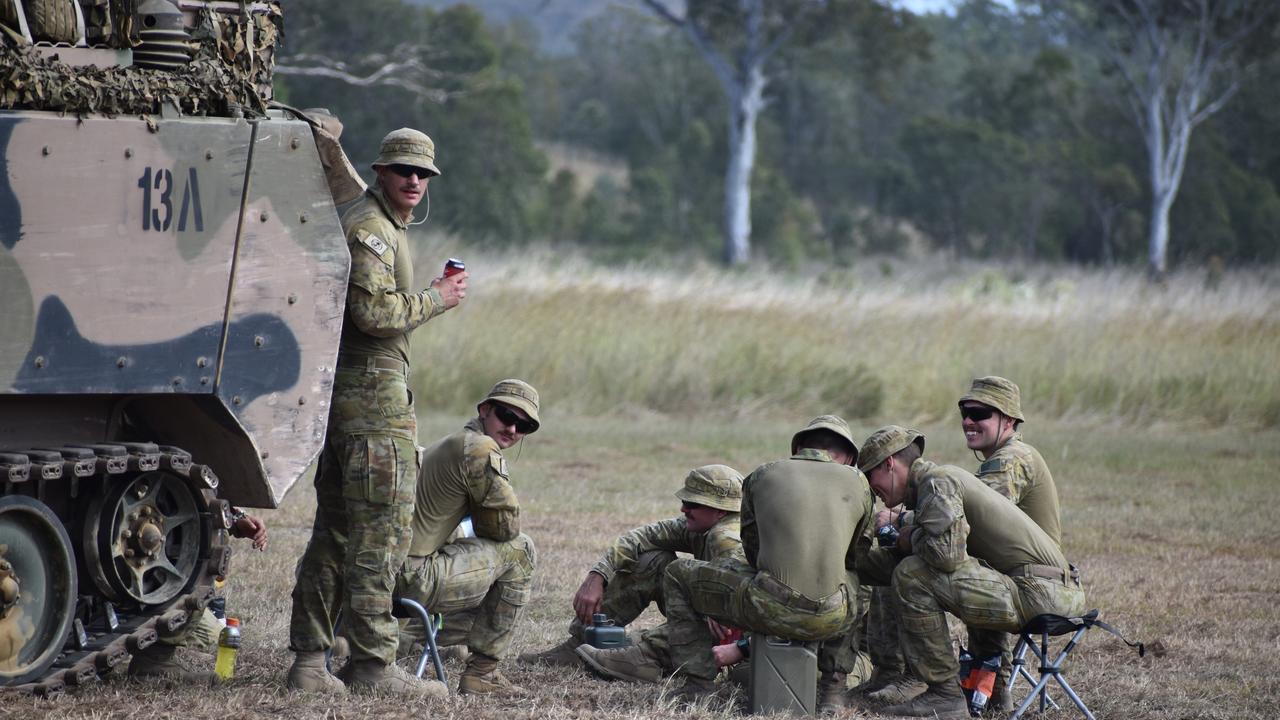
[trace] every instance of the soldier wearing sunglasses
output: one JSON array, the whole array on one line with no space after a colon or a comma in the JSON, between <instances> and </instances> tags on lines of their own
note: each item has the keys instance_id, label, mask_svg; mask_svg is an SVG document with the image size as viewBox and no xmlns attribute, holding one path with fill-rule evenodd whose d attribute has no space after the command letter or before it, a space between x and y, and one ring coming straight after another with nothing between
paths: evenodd
<instances>
[{"instance_id":1,"label":"soldier wearing sunglasses","mask_svg":"<svg viewBox=\"0 0 1280 720\"><path fill-rule=\"evenodd\" d=\"M299 563L290 624L290 649L296 653L286 684L292 689L323 692L382 691L434 698L448 693L442 683L421 681L394 664L399 639L390 589L410 543L415 484L418 478L416 412L407 384L410 365L410 332L458 304L466 294L466 272L433 280L428 288L416 291L406 232L415 208L426 195L428 180L439 175L432 139L417 130L404 128L388 133L372 166L378 179L343 216L342 223L352 259L326 439L315 477L317 508L311 539ZM339 608L352 657L344 684L326 670L325 654L333 645L333 625Z\"/></svg>"},{"instance_id":2,"label":"soldier wearing sunglasses","mask_svg":"<svg viewBox=\"0 0 1280 720\"><path fill-rule=\"evenodd\" d=\"M1015 383L998 376L974 378L968 392L958 402L966 445L983 460L975 476L984 484L1011 500L1056 543L1061 544L1059 500L1053 478L1041 454L1023 440L1018 428L1024 420L1020 405L1020 389ZM867 692L870 701L888 704L905 702L924 691L925 685L906 671L898 640L899 617L887 588L874 588L868 645L876 670L889 669L882 677L893 676L884 684ZM1009 638L995 649L1004 657L992 704L996 709L1012 710L1012 700L1005 691L1009 671ZM910 526L912 518L889 513L890 521Z\"/></svg>"},{"instance_id":3,"label":"soldier wearing sunglasses","mask_svg":"<svg viewBox=\"0 0 1280 720\"><path fill-rule=\"evenodd\" d=\"M465 643L470 653L458 687L461 694L520 694L524 692L498 672L498 662L508 651L519 612L529 599L537 552L531 539L520 531L519 505L502 452L539 428L539 395L533 387L518 379L500 380L477 406L477 414L459 431L446 436L425 450L412 516L413 533L407 559L396 578L396 595L415 600L433 612L445 613L444 626L436 641L443 646ZM476 537L458 537L454 530L469 515Z\"/></svg>"}]
</instances>

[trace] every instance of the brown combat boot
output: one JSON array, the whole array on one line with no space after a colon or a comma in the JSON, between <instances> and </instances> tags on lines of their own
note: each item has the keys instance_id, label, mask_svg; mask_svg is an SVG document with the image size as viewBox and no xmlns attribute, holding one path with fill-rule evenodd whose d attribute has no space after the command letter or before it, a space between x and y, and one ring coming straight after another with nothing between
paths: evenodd
<instances>
[{"instance_id":1,"label":"brown combat boot","mask_svg":"<svg viewBox=\"0 0 1280 720\"><path fill-rule=\"evenodd\" d=\"M710 708L720 704L719 688L713 680L689 676L685 676L685 684L677 689L669 691L666 696L670 700L678 707L691 708L695 706L704 705Z\"/></svg>"},{"instance_id":2,"label":"brown combat boot","mask_svg":"<svg viewBox=\"0 0 1280 720\"><path fill-rule=\"evenodd\" d=\"M471 654L459 683L459 695L488 695L521 696L527 695L526 691L513 683L498 671L498 659L477 652Z\"/></svg>"},{"instance_id":3,"label":"brown combat boot","mask_svg":"<svg viewBox=\"0 0 1280 720\"><path fill-rule=\"evenodd\" d=\"M387 693L418 698L437 699L447 697L449 693L446 685L438 680L422 680L395 664L385 665L380 660L366 659L358 659L350 662L344 670L347 685L352 692L361 693Z\"/></svg>"},{"instance_id":4,"label":"brown combat boot","mask_svg":"<svg viewBox=\"0 0 1280 720\"><path fill-rule=\"evenodd\" d=\"M967 720L970 716L967 703L957 682L948 682L937 685L928 686L927 690L910 701L890 706L879 711L883 714L902 717L917 717L936 718L940 720Z\"/></svg>"},{"instance_id":5,"label":"brown combat boot","mask_svg":"<svg viewBox=\"0 0 1280 720\"><path fill-rule=\"evenodd\" d=\"M543 664L554 667L579 667L582 661L574 651L581 642L571 637L558 644L546 650L539 652L528 652L520 654L516 661L521 664Z\"/></svg>"},{"instance_id":6,"label":"brown combat boot","mask_svg":"<svg viewBox=\"0 0 1280 720\"><path fill-rule=\"evenodd\" d=\"M329 672L326 666L324 650L312 652L296 652L294 661L287 676L286 685L288 689L304 692L345 694L347 689L343 682Z\"/></svg>"},{"instance_id":7,"label":"brown combat boot","mask_svg":"<svg viewBox=\"0 0 1280 720\"><path fill-rule=\"evenodd\" d=\"M131 657L127 672L128 677L136 679L159 678L169 678L188 683L209 683L215 681L216 675L209 671L189 671L176 660L175 655L178 646L156 643L141 649Z\"/></svg>"},{"instance_id":8,"label":"brown combat boot","mask_svg":"<svg viewBox=\"0 0 1280 720\"><path fill-rule=\"evenodd\" d=\"M895 680L901 673L901 671L888 671L878 667L874 667L868 679L853 688L852 692L856 694L863 695L879 690Z\"/></svg>"},{"instance_id":9,"label":"brown combat boot","mask_svg":"<svg viewBox=\"0 0 1280 720\"><path fill-rule=\"evenodd\" d=\"M873 706L895 705L907 702L927 691L928 687L925 683L908 674L903 673L891 678L879 689L862 695Z\"/></svg>"},{"instance_id":10,"label":"brown combat boot","mask_svg":"<svg viewBox=\"0 0 1280 720\"><path fill-rule=\"evenodd\" d=\"M644 642L624 647L603 649L584 644L579 646L575 651L576 655L594 671L603 677L618 680L647 683L659 683L666 677L663 666Z\"/></svg>"},{"instance_id":11,"label":"brown combat boot","mask_svg":"<svg viewBox=\"0 0 1280 720\"><path fill-rule=\"evenodd\" d=\"M850 706L846 683L848 674L840 672L823 673L818 681L816 698L817 704L817 711L819 715L832 715L837 713L841 708Z\"/></svg>"}]
</instances>

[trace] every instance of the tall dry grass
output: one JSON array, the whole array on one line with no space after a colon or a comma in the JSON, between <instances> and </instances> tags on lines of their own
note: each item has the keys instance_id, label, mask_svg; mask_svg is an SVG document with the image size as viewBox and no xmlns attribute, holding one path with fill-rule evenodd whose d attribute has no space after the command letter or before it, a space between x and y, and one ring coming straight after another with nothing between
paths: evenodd
<instances>
[{"instance_id":1,"label":"tall dry grass","mask_svg":"<svg viewBox=\"0 0 1280 720\"><path fill-rule=\"evenodd\" d=\"M938 260L871 263L856 268L781 275L759 268L730 273L709 266L600 268L578 257L543 250L490 256L469 251L470 293L462 308L440 318L415 336L416 382L429 406L461 412L497 377L519 375L542 388L553 411L598 413L621 407L689 415L704 413L805 415L818 405L855 418L889 415L923 421L942 416L974 375L999 374L1016 380L1039 417L1102 416L1147 422L1162 419L1270 427L1280 424L1280 276L1272 270L1230 273L1217 290L1206 289L1203 274L1188 270L1155 287L1134 270L1091 271L1067 267L1003 268ZM451 248L446 242L421 249L419 257L443 257Z\"/></svg>"}]
</instances>

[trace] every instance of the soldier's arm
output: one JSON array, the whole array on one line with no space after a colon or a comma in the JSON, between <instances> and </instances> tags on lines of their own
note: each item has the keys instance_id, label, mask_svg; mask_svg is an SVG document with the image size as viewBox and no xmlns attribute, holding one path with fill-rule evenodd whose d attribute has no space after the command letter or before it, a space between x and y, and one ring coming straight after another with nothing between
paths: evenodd
<instances>
[{"instance_id":1,"label":"soldier's arm","mask_svg":"<svg viewBox=\"0 0 1280 720\"><path fill-rule=\"evenodd\" d=\"M615 540L591 571L600 575L607 581L611 582L616 572L627 572L631 570L642 553L653 550L669 550L675 552L692 552L688 539L684 518L663 520L633 529Z\"/></svg>"},{"instance_id":2,"label":"soldier's arm","mask_svg":"<svg viewBox=\"0 0 1280 720\"><path fill-rule=\"evenodd\" d=\"M497 451L493 451L484 456L468 458L468 486L472 523L477 536L501 542L515 539L520 532L518 499L505 472L505 464Z\"/></svg>"},{"instance_id":3,"label":"soldier's arm","mask_svg":"<svg viewBox=\"0 0 1280 720\"><path fill-rule=\"evenodd\" d=\"M743 497L741 505L741 523L740 532L744 554L749 565L753 568L757 566L757 562L759 547L759 536L757 524L754 515L754 508L752 495L750 490L754 474L754 472L743 481Z\"/></svg>"},{"instance_id":4,"label":"soldier's arm","mask_svg":"<svg viewBox=\"0 0 1280 720\"><path fill-rule=\"evenodd\" d=\"M996 457L986 460L978 469L977 477L986 485L1012 501L1015 505L1020 502L1027 486L1027 481L1025 469L1021 463L1009 458Z\"/></svg>"},{"instance_id":5,"label":"soldier's arm","mask_svg":"<svg viewBox=\"0 0 1280 720\"><path fill-rule=\"evenodd\" d=\"M967 558L967 536L970 529L964 514L963 501L958 484L950 478L940 477L931 479L921 485L911 537L912 552L930 565L944 572L951 572Z\"/></svg>"},{"instance_id":6,"label":"soldier's arm","mask_svg":"<svg viewBox=\"0 0 1280 720\"><path fill-rule=\"evenodd\" d=\"M413 294L397 291L393 270L395 250L381 239L358 228L350 245L352 259L347 301L348 312L355 326L366 334L377 337L395 337L419 326L446 310L445 304L438 290L432 287Z\"/></svg>"},{"instance_id":7,"label":"soldier's arm","mask_svg":"<svg viewBox=\"0 0 1280 720\"><path fill-rule=\"evenodd\" d=\"M704 557L696 558L707 561L712 561L724 559L733 559L739 561L745 561L745 557L740 532L740 523L736 522L730 523L726 519L706 533L702 541Z\"/></svg>"}]
</instances>

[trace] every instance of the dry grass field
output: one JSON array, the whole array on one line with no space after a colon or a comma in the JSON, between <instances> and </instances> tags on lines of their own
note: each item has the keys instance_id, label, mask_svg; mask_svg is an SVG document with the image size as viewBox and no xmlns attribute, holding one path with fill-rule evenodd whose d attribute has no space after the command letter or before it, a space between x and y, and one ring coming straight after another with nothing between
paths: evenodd
<instances>
[{"instance_id":1,"label":"dry grass field","mask_svg":"<svg viewBox=\"0 0 1280 720\"><path fill-rule=\"evenodd\" d=\"M1004 373L1023 384L1027 440L1041 449L1059 483L1066 555L1081 567L1092 605L1131 636L1163 648L1142 659L1110 635L1095 631L1076 653L1067 675L1099 718L1272 718L1280 696L1280 504L1280 319L1277 280L1266 274L1229 276L1221 291L1207 292L1196 275L1176 277L1162 290L1115 275L1045 270L993 273L981 268L864 268L837 275L774 278L762 274L638 269L609 272L535 253L517 257L466 257L475 278L466 307L419 333L416 385L424 443L459 427L477 397L497 378L521 374L544 391L543 429L507 454L522 505L524 527L540 548L534 595L515 638L513 654L561 641L570 614L569 599L584 573L610 538L637 524L676 514L678 502L672 495L688 468L719 461L744 471L783 455L797 425L818 412L841 411L862 436L888 421L915 424L929 436L929 457L973 469L978 462L964 450L954 403L973 374ZM390 699L309 697L283 692L292 568L308 537L314 494L303 480L276 510L263 511L272 536L263 555L239 546L228 588L228 611L243 618L245 638L236 679L212 690L113 680L54 700L4 699L0 718L470 718L636 718L726 716L724 711L679 712L659 701L659 687L606 683L583 673L507 665L503 671L532 694L523 699L465 699L416 704ZM212 660L185 650L192 667ZM842 717L875 717L849 710Z\"/></svg>"}]
</instances>

